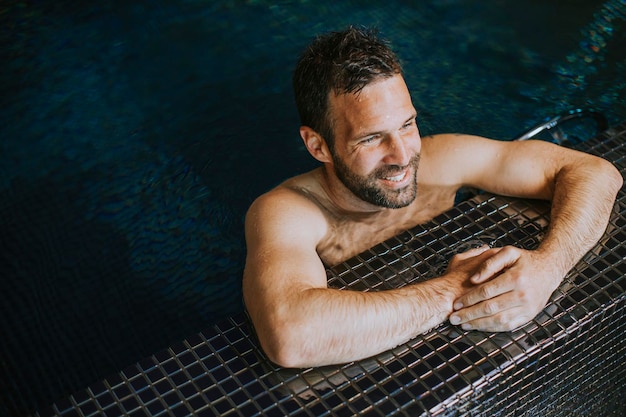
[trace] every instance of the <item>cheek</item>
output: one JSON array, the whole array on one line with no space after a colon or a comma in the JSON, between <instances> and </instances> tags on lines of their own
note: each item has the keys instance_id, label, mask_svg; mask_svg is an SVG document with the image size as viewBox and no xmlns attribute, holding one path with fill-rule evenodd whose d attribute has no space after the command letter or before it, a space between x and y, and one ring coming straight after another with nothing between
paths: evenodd
<instances>
[{"instance_id":1,"label":"cheek","mask_svg":"<svg viewBox=\"0 0 626 417\"><path fill-rule=\"evenodd\" d=\"M416 127L416 131L410 140L411 146L411 147L414 151L414 153L420 153L421 151L421 144L422 144L420 135Z\"/></svg>"},{"instance_id":2,"label":"cheek","mask_svg":"<svg viewBox=\"0 0 626 417\"><path fill-rule=\"evenodd\" d=\"M351 169L356 173L361 175L365 175L369 174L384 164L382 162L382 158L377 153L373 152L361 152L357 155L354 155L354 158L351 158L349 162Z\"/></svg>"}]
</instances>

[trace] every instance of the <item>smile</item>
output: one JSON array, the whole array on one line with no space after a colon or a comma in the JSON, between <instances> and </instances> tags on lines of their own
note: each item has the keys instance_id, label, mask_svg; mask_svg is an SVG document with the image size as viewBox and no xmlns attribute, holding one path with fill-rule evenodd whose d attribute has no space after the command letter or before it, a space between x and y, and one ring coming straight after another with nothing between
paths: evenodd
<instances>
[{"instance_id":1,"label":"smile","mask_svg":"<svg viewBox=\"0 0 626 417\"><path fill-rule=\"evenodd\" d=\"M404 177L406 173L402 173L402 174L396 176L390 177L386 177L383 179L394 182L398 182L402 180Z\"/></svg>"},{"instance_id":2,"label":"smile","mask_svg":"<svg viewBox=\"0 0 626 417\"><path fill-rule=\"evenodd\" d=\"M380 178L384 181L395 183L399 183L403 182L408 179L408 174L410 171L409 169L405 169L405 170L398 174L393 176L385 176Z\"/></svg>"}]
</instances>

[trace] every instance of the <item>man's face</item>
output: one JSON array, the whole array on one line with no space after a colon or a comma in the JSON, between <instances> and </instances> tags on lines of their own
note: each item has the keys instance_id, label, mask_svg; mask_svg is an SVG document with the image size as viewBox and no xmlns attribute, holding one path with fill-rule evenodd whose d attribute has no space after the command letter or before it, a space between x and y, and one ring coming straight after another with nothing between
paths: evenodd
<instances>
[{"instance_id":1,"label":"man's face","mask_svg":"<svg viewBox=\"0 0 626 417\"><path fill-rule=\"evenodd\" d=\"M366 86L360 93L352 94L332 95L330 99L331 112L334 124L335 140L333 151L333 165L336 176L354 195L362 200L375 205L388 208L402 208L413 202L417 194L417 172L420 158L421 140L415 120L416 114L406 85L400 74L390 78L377 81Z\"/></svg>"}]
</instances>

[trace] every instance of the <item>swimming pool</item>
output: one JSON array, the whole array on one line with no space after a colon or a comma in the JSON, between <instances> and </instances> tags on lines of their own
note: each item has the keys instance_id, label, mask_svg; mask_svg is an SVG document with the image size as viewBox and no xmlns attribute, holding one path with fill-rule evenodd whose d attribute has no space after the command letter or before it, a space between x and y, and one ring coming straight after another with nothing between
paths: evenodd
<instances>
[{"instance_id":1,"label":"swimming pool","mask_svg":"<svg viewBox=\"0 0 626 417\"><path fill-rule=\"evenodd\" d=\"M626 118L626 73L624 1L573 1L561 6L540 2L497 1L493 7L470 1L421 2L296 2L168 1L110 2L105 5L76 6L72 1L29 3L7 2L0 11L2 42L0 145L0 274L0 334L7 335L1 346L0 411L47 404L240 310L240 280L245 250L242 233L243 215L253 198L286 177L316 166L297 138L298 123L290 92L290 72L301 49L315 34L353 24L375 25L390 39L404 63L423 134L454 130L506 139L544 118L574 107L593 107L605 112L611 125Z\"/></svg>"}]
</instances>

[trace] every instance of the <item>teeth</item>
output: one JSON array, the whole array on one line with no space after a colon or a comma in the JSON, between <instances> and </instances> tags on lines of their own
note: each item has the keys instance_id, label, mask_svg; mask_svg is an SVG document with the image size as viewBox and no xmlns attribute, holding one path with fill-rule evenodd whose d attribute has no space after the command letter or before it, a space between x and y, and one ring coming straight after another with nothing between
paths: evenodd
<instances>
[{"instance_id":1,"label":"teeth","mask_svg":"<svg viewBox=\"0 0 626 417\"><path fill-rule=\"evenodd\" d=\"M391 181L397 182L403 179L404 177L404 173L401 174L393 177L387 177L384 179Z\"/></svg>"}]
</instances>

